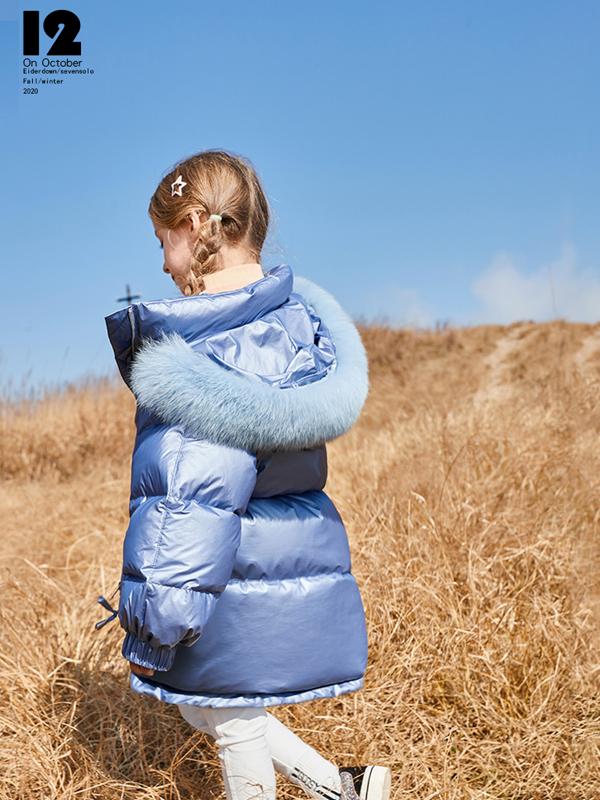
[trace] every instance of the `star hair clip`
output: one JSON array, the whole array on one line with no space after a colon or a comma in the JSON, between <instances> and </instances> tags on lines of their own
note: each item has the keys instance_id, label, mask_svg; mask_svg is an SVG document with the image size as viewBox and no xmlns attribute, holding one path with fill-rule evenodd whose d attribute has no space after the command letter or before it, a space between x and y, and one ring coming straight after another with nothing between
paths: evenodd
<instances>
[{"instance_id":1,"label":"star hair clip","mask_svg":"<svg viewBox=\"0 0 600 800\"><path fill-rule=\"evenodd\" d=\"M183 188L187 185L182 179L182 175L179 175L176 180L176 181L171 184L171 196L182 196L182 192Z\"/></svg>"}]
</instances>

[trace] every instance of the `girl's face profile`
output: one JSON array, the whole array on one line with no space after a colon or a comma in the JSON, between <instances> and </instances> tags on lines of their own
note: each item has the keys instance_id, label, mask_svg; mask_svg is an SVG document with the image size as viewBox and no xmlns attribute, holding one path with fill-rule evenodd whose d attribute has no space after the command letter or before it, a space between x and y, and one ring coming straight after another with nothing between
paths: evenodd
<instances>
[{"instance_id":1,"label":"girl's face profile","mask_svg":"<svg viewBox=\"0 0 600 800\"><path fill-rule=\"evenodd\" d=\"M170 275L178 287L183 283L185 278L189 273L195 241L195 226L193 221L184 220L180 225L173 229L154 224L154 231L161 244L164 254L163 271Z\"/></svg>"}]
</instances>

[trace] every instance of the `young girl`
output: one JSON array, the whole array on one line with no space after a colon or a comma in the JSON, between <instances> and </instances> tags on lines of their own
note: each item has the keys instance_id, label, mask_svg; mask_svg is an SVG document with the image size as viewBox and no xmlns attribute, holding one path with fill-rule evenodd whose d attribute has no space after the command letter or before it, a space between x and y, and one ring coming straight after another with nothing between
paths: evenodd
<instances>
[{"instance_id":1,"label":"young girl","mask_svg":"<svg viewBox=\"0 0 600 800\"><path fill-rule=\"evenodd\" d=\"M269 221L269 204L250 162L225 152L207 150L180 163L161 181L148 208L164 257L164 268L185 297L132 305L107 317L107 327L120 372L137 399L137 434L132 462L130 521L124 544L119 620L126 633L122 654L130 663L132 689L178 706L185 720L217 740L228 800L275 800L275 768L314 798L388 800L391 773L384 767L341 767L329 763L265 710L269 706L337 696L361 688L367 660L365 620L359 592L351 572L348 541L340 516L323 490L327 472L325 442L343 434L357 419L368 390L366 356L355 326L329 294L282 265L263 275L259 260Z\"/></svg>"}]
</instances>

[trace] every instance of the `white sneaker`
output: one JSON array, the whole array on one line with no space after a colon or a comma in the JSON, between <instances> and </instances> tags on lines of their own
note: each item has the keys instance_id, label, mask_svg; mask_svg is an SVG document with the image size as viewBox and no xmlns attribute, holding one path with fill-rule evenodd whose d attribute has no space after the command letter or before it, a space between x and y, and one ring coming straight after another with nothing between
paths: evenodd
<instances>
[{"instance_id":1,"label":"white sneaker","mask_svg":"<svg viewBox=\"0 0 600 800\"><path fill-rule=\"evenodd\" d=\"M391 785L391 772L389 768L381 766L366 766L362 767L347 767L339 769L342 786L342 800L389 800Z\"/></svg>"}]
</instances>

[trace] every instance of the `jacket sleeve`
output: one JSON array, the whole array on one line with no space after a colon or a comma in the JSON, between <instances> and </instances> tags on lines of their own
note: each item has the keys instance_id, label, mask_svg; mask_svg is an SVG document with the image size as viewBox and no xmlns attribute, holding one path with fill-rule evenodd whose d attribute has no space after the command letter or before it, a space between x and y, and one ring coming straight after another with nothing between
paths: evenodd
<instances>
[{"instance_id":1,"label":"jacket sleeve","mask_svg":"<svg viewBox=\"0 0 600 800\"><path fill-rule=\"evenodd\" d=\"M213 611L218 598L230 578L240 538L241 519L256 483L256 458L248 452L185 436L179 428L153 424L139 433L132 460L132 485L129 524L124 543L121 597L119 607L120 624L127 632L122 650L123 656L131 662L157 670L167 670L173 665L176 644L191 645L198 639Z\"/></svg>"}]
</instances>

